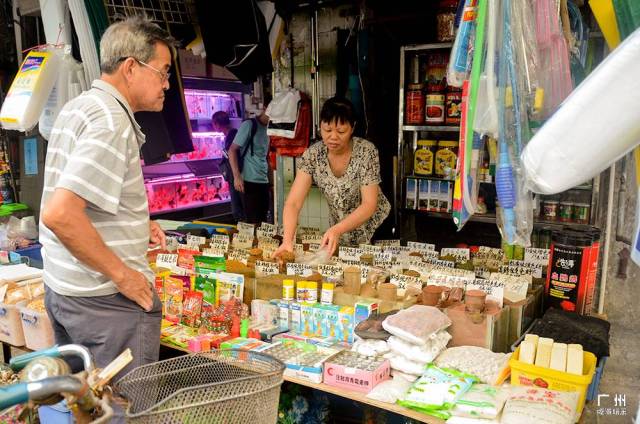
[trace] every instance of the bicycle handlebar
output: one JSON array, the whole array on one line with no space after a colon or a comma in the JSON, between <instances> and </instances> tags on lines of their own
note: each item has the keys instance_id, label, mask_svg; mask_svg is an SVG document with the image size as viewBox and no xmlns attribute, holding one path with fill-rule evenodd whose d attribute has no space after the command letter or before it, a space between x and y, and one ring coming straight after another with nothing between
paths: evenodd
<instances>
[{"instance_id":1,"label":"bicycle handlebar","mask_svg":"<svg viewBox=\"0 0 640 424\"><path fill-rule=\"evenodd\" d=\"M29 353L14 357L10 361L10 367L15 371L23 369L31 361L37 358L45 356L51 357L72 356L78 356L82 358L84 365L84 369L88 372L93 371L94 367L93 361L89 350L83 346L75 344L68 344L70 345L57 346L57 345L50 348Z\"/></svg>"}]
</instances>

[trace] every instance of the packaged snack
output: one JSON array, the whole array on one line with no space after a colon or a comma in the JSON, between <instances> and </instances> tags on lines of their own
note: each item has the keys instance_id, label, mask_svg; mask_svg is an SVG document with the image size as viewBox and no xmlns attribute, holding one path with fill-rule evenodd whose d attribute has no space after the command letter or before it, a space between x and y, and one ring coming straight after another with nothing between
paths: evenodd
<instances>
[{"instance_id":1,"label":"packaged snack","mask_svg":"<svg viewBox=\"0 0 640 424\"><path fill-rule=\"evenodd\" d=\"M177 249L178 257L177 266L181 268L193 271L194 269L194 257L200 255L200 251L195 250L181 249Z\"/></svg>"},{"instance_id":2,"label":"packaged snack","mask_svg":"<svg viewBox=\"0 0 640 424\"><path fill-rule=\"evenodd\" d=\"M243 299L244 291L244 276L239 274L235 274L223 272L218 272L216 275L216 304L223 303L233 298Z\"/></svg>"},{"instance_id":3,"label":"packaged snack","mask_svg":"<svg viewBox=\"0 0 640 424\"><path fill-rule=\"evenodd\" d=\"M423 374L414 384L404 397L397 402L406 407L424 412L442 419L448 419L451 415L450 410L453 406L469 389L473 383L478 380L474 377L452 369L440 368L432 364L429 364Z\"/></svg>"},{"instance_id":4,"label":"packaged snack","mask_svg":"<svg viewBox=\"0 0 640 424\"><path fill-rule=\"evenodd\" d=\"M183 303L182 314L182 324L192 327L196 327L199 326L203 299L203 293L199 292L191 291L185 295Z\"/></svg>"},{"instance_id":5,"label":"packaged snack","mask_svg":"<svg viewBox=\"0 0 640 424\"><path fill-rule=\"evenodd\" d=\"M194 268L196 268L202 272L206 272L207 271L211 272L226 271L226 264L225 259L222 257L200 256L198 255L193 257L194 261Z\"/></svg>"},{"instance_id":6,"label":"packaged snack","mask_svg":"<svg viewBox=\"0 0 640 424\"><path fill-rule=\"evenodd\" d=\"M415 305L408 308L386 318L382 324L384 329L390 333L408 342L419 345L426 345L429 339L436 333L447 328L451 323L450 319L436 307L420 305Z\"/></svg>"},{"instance_id":7,"label":"packaged snack","mask_svg":"<svg viewBox=\"0 0 640 424\"><path fill-rule=\"evenodd\" d=\"M175 323L179 323L182 315L183 299L183 285L182 281L169 276L165 281L165 291L164 316L166 320Z\"/></svg>"}]
</instances>

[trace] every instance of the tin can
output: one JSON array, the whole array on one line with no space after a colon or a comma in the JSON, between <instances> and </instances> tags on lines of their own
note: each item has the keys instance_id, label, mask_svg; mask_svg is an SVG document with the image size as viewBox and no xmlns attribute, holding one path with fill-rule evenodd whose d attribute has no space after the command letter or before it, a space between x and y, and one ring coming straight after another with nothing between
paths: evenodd
<instances>
[{"instance_id":1,"label":"tin can","mask_svg":"<svg viewBox=\"0 0 640 424\"><path fill-rule=\"evenodd\" d=\"M449 91L446 95L446 116L445 121L447 125L456 125L460 124L461 118L461 109L462 95L461 91L457 90L458 91Z\"/></svg>"}]
</instances>

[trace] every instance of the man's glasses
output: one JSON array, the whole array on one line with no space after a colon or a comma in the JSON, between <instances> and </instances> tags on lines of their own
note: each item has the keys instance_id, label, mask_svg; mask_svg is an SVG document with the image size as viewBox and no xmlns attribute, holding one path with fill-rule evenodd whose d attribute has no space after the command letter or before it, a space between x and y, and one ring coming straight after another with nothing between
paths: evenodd
<instances>
[{"instance_id":1,"label":"man's glasses","mask_svg":"<svg viewBox=\"0 0 640 424\"><path fill-rule=\"evenodd\" d=\"M156 72L161 78L161 82L164 83L168 81L172 73L168 72L164 72L134 57L132 57L135 61L144 66ZM120 58L120 61L124 61L129 57L122 57L124 58Z\"/></svg>"}]
</instances>

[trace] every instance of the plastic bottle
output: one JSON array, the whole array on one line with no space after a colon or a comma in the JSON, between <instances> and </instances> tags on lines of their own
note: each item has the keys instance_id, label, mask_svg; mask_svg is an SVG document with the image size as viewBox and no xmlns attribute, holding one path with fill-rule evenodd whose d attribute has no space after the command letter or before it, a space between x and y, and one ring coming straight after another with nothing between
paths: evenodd
<instances>
[{"instance_id":1,"label":"plastic bottle","mask_svg":"<svg viewBox=\"0 0 640 424\"><path fill-rule=\"evenodd\" d=\"M321 303L329 305L333 303L334 288L334 284L332 283L323 283L322 285L321 298Z\"/></svg>"},{"instance_id":2,"label":"plastic bottle","mask_svg":"<svg viewBox=\"0 0 640 424\"><path fill-rule=\"evenodd\" d=\"M307 282L306 283L306 301L310 303L317 303L318 299L318 286L317 282L313 281L309 281Z\"/></svg>"},{"instance_id":3,"label":"plastic bottle","mask_svg":"<svg viewBox=\"0 0 640 424\"><path fill-rule=\"evenodd\" d=\"M294 300L294 288L295 284L293 280L289 279L285 280L283 280L283 292L282 299L285 300Z\"/></svg>"}]
</instances>

